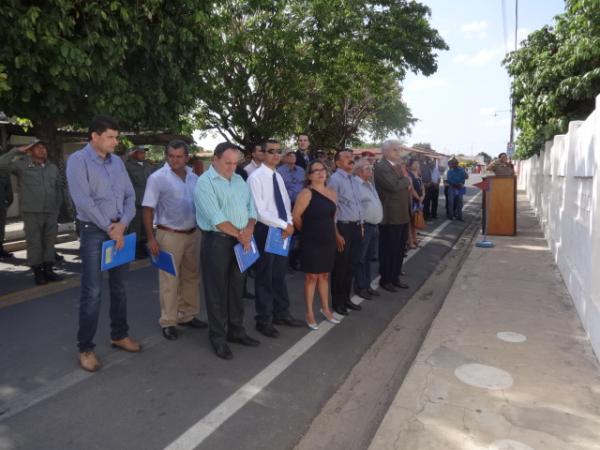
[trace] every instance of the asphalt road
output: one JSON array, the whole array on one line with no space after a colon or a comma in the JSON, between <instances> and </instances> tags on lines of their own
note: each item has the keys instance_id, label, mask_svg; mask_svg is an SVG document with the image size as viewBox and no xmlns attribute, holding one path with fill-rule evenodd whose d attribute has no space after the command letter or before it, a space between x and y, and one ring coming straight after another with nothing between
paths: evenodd
<instances>
[{"instance_id":1,"label":"asphalt road","mask_svg":"<svg viewBox=\"0 0 600 450\"><path fill-rule=\"evenodd\" d=\"M205 330L180 329L180 339L173 342L162 339L157 321L159 314L157 277L154 267L143 267L131 271L128 286L130 334L145 345L141 354L125 354L109 347L108 302L104 302L96 342L98 355L105 367L97 374L88 374L77 367L75 339L79 289L75 286L5 307L1 303L8 295L0 296L0 449L140 449L189 448L216 449L285 449L295 446L328 399L332 396L361 357L403 307L410 297L435 269L440 258L447 253L478 209L480 203L477 198L465 213L466 222L445 222L442 218L429 224L425 234L437 229L437 236L410 258L405 268L410 289L395 294L385 293L373 301L363 301L363 311L351 313L340 325L323 324L318 331L280 327L281 337L271 340L258 334L253 328L254 302L247 301L246 324L249 334L260 339L261 345L255 349L232 345L234 360L224 361L214 357ZM303 273L294 273L288 280L293 316L304 318L302 293ZM22 286L24 273L14 273L16 286ZM476 192L469 188L466 202ZM5 273L1 281L10 280Z\"/></svg>"}]
</instances>

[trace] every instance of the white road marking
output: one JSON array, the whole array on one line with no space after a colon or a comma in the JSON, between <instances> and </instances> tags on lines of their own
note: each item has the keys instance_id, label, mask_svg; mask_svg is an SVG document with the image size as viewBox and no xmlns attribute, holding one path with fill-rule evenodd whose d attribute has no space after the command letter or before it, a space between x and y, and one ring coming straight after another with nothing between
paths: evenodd
<instances>
[{"instance_id":1,"label":"white road marking","mask_svg":"<svg viewBox=\"0 0 600 450\"><path fill-rule=\"evenodd\" d=\"M488 450L534 450L534 448L521 442L510 439L503 439L501 440L497 440L492 443L488 448Z\"/></svg>"},{"instance_id":2,"label":"white road marking","mask_svg":"<svg viewBox=\"0 0 600 450\"><path fill-rule=\"evenodd\" d=\"M513 378L511 374L501 369L487 365L475 363L470 363L468 364L464 364L456 368L454 372L455 376L461 381L466 384L477 387L492 390L501 390L510 388L513 384Z\"/></svg>"},{"instance_id":3,"label":"white road marking","mask_svg":"<svg viewBox=\"0 0 600 450\"><path fill-rule=\"evenodd\" d=\"M498 332L496 335L498 339L502 340L506 342L515 343L521 343L526 341L527 337L524 335L519 333L513 332Z\"/></svg>"},{"instance_id":4,"label":"white road marking","mask_svg":"<svg viewBox=\"0 0 600 450\"><path fill-rule=\"evenodd\" d=\"M191 450L197 447L225 422L258 394L273 380L329 332L335 326L323 320L319 325L319 329L307 334L288 350L230 396L209 413L193 425L174 441L165 448L165 450ZM423 246L438 236L445 227L453 222L447 219L422 240ZM406 262L421 249L417 248L409 253L405 259ZM364 300L356 295L351 298L355 304L359 304ZM464 206L468 206L479 197L479 192ZM343 320L343 316L335 315L339 319ZM378 281L377 277L374 282Z\"/></svg>"}]
</instances>

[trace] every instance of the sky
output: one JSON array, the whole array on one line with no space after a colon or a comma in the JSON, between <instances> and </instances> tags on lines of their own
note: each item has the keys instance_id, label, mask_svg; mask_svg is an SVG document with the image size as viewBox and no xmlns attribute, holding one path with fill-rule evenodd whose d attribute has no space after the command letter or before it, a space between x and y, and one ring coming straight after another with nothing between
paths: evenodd
<instances>
[{"instance_id":1,"label":"sky","mask_svg":"<svg viewBox=\"0 0 600 450\"><path fill-rule=\"evenodd\" d=\"M440 32L450 49L439 54L437 73L428 77L410 73L402 84L404 90L403 97L418 122L413 126L411 135L401 138L409 145L421 142L430 143L435 150L447 154L475 155L482 151L494 156L506 150L510 132L510 80L505 69L501 64L506 52L514 49L515 11L515 0L419 0L431 8L431 25ZM554 16L564 11L564 0L519 0L518 42L522 41L529 33L554 22ZM223 138L213 133L202 138L198 132L194 134L196 141L209 151Z\"/></svg>"},{"instance_id":2,"label":"sky","mask_svg":"<svg viewBox=\"0 0 600 450\"><path fill-rule=\"evenodd\" d=\"M405 140L409 145L419 142L429 142L436 151L449 154L475 155L482 151L494 156L506 150L510 132L510 80L505 69L501 64L506 52L514 50L515 10L515 0L420 0L432 10L430 23L438 30L451 49L439 55L437 72L431 76L409 74L404 82L404 98L413 114L419 121ZM564 11L564 2L560 0L519 0L518 42L522 41L529 33L554 22L553 18ZM503 3L505 8L506 40L503 22Z\"/></svg>"}]
</instances>

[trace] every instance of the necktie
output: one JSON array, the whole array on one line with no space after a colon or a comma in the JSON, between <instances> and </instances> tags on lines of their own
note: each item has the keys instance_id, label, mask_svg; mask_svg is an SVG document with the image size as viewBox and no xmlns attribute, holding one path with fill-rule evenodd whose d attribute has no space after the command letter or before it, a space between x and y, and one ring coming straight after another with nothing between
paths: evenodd
<instances>
[{"instance_id":1,"label":"necktie","mask_svg":"<svg viewBox=\"0 0 600 450\"><path fill-rule=\"evenodd\" d=\"M276 173L273 173L273 186L275 201L278 213L279 218L287 222L287 215L283 199L276 176Z\"/></svg>"}]
</instances>

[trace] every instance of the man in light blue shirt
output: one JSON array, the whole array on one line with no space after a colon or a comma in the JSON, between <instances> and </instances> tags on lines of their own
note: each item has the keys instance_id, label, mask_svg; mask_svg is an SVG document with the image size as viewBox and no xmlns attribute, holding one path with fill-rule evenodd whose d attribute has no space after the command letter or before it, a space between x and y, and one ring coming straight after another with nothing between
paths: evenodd
<instances>
[{"instance_id":1,"label":"man in light blue shirt","mask_svg":"<svg viewBox=\"0 0 600 450\"><path fill-rule=\"evenodd\" d=\"M354 289L356 294L365 299L370 300L375 296L380 296L379 292L371 288L372 275L371 272L371 261L375 255L375 251L377 247L379 234L378 227L383 218L383 208L373 182L373 167L367 158L363 158L355 163L354 172L360 181L359 184L359 193L362 212L364 219L364 237L361 245L360 260L355 273L354 282Z\"/></svg>"},{"instance_id":2,"label":"man in light blue shirt","mask_svg":"<svg viewBox=\"0 0 600 450\"><path fill-rule=\"evenodd\" d=\"M334 158L337 168L328 182L328 187L334 190L337 195L338 206L336 218L336 236L338 251L335 258L334 267L331 278L331 291L333 308L339 315L348 315L348 309L357 311L363 308L350 301L353 277L360 260L361 245L364 233L364 221L360 199L359 186L360 180L352 173L354 164L351 150L343 150L335 154Z\"/></svg>"},{"instance_id":3,"label":"man in light blue shirt","mask_svg":"<svg viewBox=\"0 0 600 450\"><path fill-rule=\"evenodd\" d=\"M292 205L292 208L300 191L304 188L305 177L305 170L296 164L296 152L292 149L286 149L282 160L282 164L277 169L277 171L282 177Z\"/></svg>"},{"instance_id":4,"label":"man in light blue shirt","mask_svg":"<svg viewBox=\"0 0 600 450\"><path fill-rule=\"evenodd\" d=\"M200 269L199 267L200 233L197 229L194 202L194 191L198 177L187 164L189 160L189 148L187 142L180 140L172 140L167 146L165 152L167 161L162 168L155 172L148 178L142 203L143 209L143 219L150 252L155 257L162 250L172 255L176 273L173 275L162 270L159 271L159 293L161 312L159 322L163 336L168 340L178 339L177 325L200 329L207 328L207 324L195 317L199 310ZM156 223L156 233L153 232L153 222Z\"/></svg>"},{"instance_id":5,"label":"man in light blue shirt","mask_svg":"<svg viewBox=\"0 0 600 450\"><path fill-rule=\"evenodd\" d=\"M123 161L113 153L118 141L119 128L115 120L106 116L97 116L92 121L89 128L89 143L82 149L72 154L68 160L66 174L70 194L77 211L78 228L80 237L80 254L82 262L81 289L78 338L79 360L81 367L85 370L93 372L101 368L94 351L95 345L93 341L97 328L101 300L102 274L100 266L102 243L107 240L112 239L116 241L116 249L122 249L124 241L124 234L135 213L135 193ZM111 343L114 347L131 352L141 351L141 346L128 336L125 281L129 265L122 265L109 270L110 288Z\"/></svg>"},{"instance_id":6,"label":"man in light blue shirt","mask_svg":"<svg viewBox=\"0 0 600 450\"><path fill-rule=\"evenodd\" d=\"M203 234L200 257L209 328L209 338L217 357L229 360L234 356L226 342L238 343L245 346L257 346L260 342L247 335L243 324L244 308L242 296L245 274L240 271L233 248L239 243L246 249L250 248L257 216L249 187L235 171L239 157L239 152L235 145L224 141L216 146L212 166L199 178L195 188L194 201L196 209L196 221Z\"/></svg>"}]
</instances>

